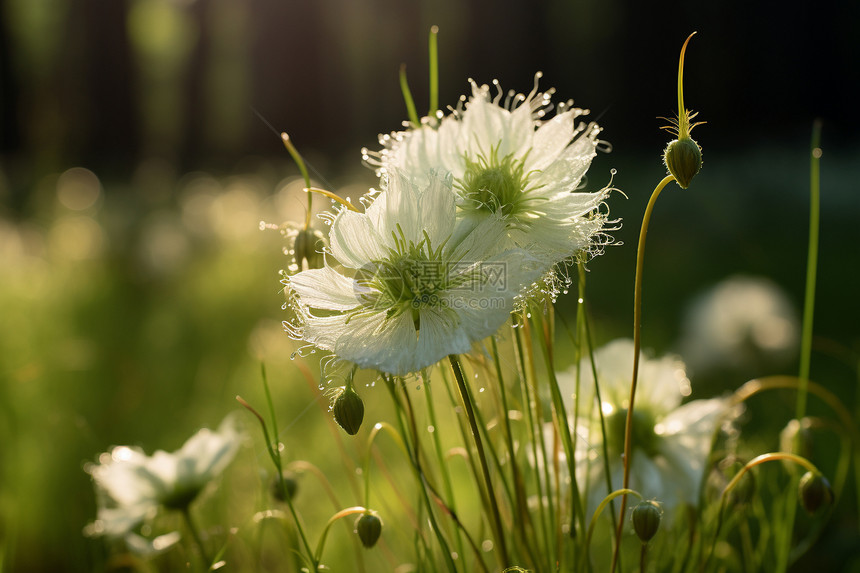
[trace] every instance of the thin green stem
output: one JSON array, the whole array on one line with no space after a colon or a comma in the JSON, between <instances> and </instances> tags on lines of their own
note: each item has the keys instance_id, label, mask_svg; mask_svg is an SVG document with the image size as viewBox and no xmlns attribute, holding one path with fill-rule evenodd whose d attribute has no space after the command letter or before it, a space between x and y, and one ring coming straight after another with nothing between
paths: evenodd
<instances>
[{"instance_id":1,"label":"thin green stem","mask_svg":"<svg viewBox=\"0 0 860 573\"><path fill-rule=\"evenodd\" d=\"M313 559L313 553L301 522L293 504L291 498L288 494L285 481L283 477L283 469L280 455L279 444L274 444L271 440L265 420L251 405L239 396L236 396L236 400L244 407L250 411L260 422L266 444L267 450L274 464L276 469L283 498L287 504L308 557L316 570L318 564Z\"/></svg>"},{"instance_id":2,"label":"thin green stem","mask_svg":"<svg viewBox=\"0 0 860 573\"><path fill-rule=\"evenodd\" d=\"M497 499L490 474L486 453L484 449L471 395L467 385L459 356L453 354L448 357L458 385L460 394L470 426L476 448L478 453L492 516L491 522L499 549L499 557L500 565L504 568L510 565L505 537L498 506Z\"/></svg>"},{"instance_id":3,"label":"thin green stem","mask_svg":"<svg viewBox=\"0 0 860 573\"><path fill-rule=\"evenodd\" d=\"M537 461L534 465L534 475L537 497L538 509L542 532L546 547L547 554L551 555L550 550L552 546L549 532L555 520L552 501L547 501L545 506L542 482L546 483L548 489L550 484L548 456L543 432L539 422L540 418L537 412L533 412L529 378L525 352L523 346L523 339L525 335L525 330L521 328L513 328L512 333L515 342L522 380L521 388L523 393L523 400L533 457ZM539 407L539 402L535 399L535 409ZM540 468L543 468L543 482ZM537 463L539 459L543 463Z\"/></svg>"},{"instance_id":4,"label":"thin green stem","mask_svg":"<svg viewBox=\"0 0 860 573\"><path fill-rule=\"evenodd\" d=\"M819 146L821 137L821 120L816 120L813 125L810 166L810 217L808 247L808 255L801 346L799 373L800 385L797 397L796 417L798 421L805 415L807 399L807 386L809 381L816 282L819 237L820 205L820 164L821 150Z\"/></svg>"},{"instance_id":5,"label":"thin green stem","mask_svg":"<svg viewBox=\"0 0 860 573\"><path fill-rule=\"evenodd\" d=\"M354 506L337 512L329 519L322 533L315 552L314 555L314 559L316 563L320 562L326 539L331 526L338 520L351 515L367 513L367 508L359 506Z\"/></svg>"},{"instance_id":6,"label":"thin green stem","mask_svg":"<svg viewBox=\"0 0 860 573\"><path fill-rule=\"evenodd\" d=\"M533 564L536 560L532 552L533 546L527 539L527 526L532 525L526 499L523 481L516 458L516 452L514 448L512 432L509 417L506 386L503 377L496 339L491 336L491 345L502 408L502 420L505 431L505 436L509 462L514 489L515 505L517 512L516 524L519 537L523 541Z\"/></svg>"},{"instance_id":7,"label":"thin green stem","mask_svg":"<svg viewBox=\"0 0 860 573\"><path fill-rule=\"evenodd\" d=\"M429 36L429 79L430 101L428 116L433 117L438 109L439 89L438 51L438 37L439 27L434 25L431 28Z\"/></svg>"},{"instance_id":8,"label":"thin green stem","mask_svg":"<svg viewBox=\"0 0 860 573\"><path fill-rule=\"evenodd\" d=\"M440 546L441 552L449 570L453 573L457 573L456 565L453 561L450 549L440 529L433 511L433 505L427 492L428 484L421 467L419 446L417 440L417 435L414 435L412 447L407 446L412 467L416 476L419 494L427 511L427 518ZM396 393L394 380L389 375L382 375L394 403L397 413L397 417L400 433L405 438L410 435L403 420L404 409Z\"/></svg>"},{"instance_id":9,"label":"thin green stem","mask_svg":"<svg viewBox=\"0 0 860 573\"><path fill-rule=\"evenodd\" d=\"M641 340L641 303L645 246L649 222L657 199L666 185L676 179L671 175L666 175L653 191L646 208L640 231L637 254L634 289L634 330L633 334L634 348L632 379L625 426L624 465L622 489L628 488L630 475L630 461L632 450L632 440L633 418L636 388L638 380L638 374ZM616 529L616 542L611 571L615 571L620 550L622 532L627 498L622 496L619 522Z\"/></svg>"},{"instance_id":10,"label":"thin green stem","mask_svg":"<svg viewBox=\"0 0 860 573\"><path fill-rule=\"evenodd\" d=\"M403 63L400 68L399 79L402 93L407 110L409 119L413 126L417 128L420 124L415 105L411 92L408 85L406 74L406 67Z\"/></svg>"},{"instance_id":11,"label":"thin green stem","mask_svg":"<svg viewBox=\"0 0 860 573\"><path fill-rule=\"evenodd\" d=\"M303 177L307 194L307 207L304 228L306 230L310 227L312 210L313 193L310 191L311 185L309 174L304 161L291 141L287 133L281 132L281 138L283 143L299 169Z\"/></svg>"},{"instance_id":12,"label":"thin green stem","mask_svg":"<svg viewBox=\"0 0 860 573\"><path fill-rule=\"evenodd\" d=\"M585 295L585 285L586 279L584 265L580 264L578 268L579 288L579 296L582 301L584 320L585 337L594 384L596 404L591 405L597 409L601 432L603 471L607 489L607 494L613 491L611 476L610 463L605 415L602 408L603 403L600 388L599 378L593 350L594 346L591 330L590 322L587 311L584 307ZM618 526L615 511L614 501L610 501L610 508L613 530Z\"/></svg>"},{"instance_id":13,"label":"thin green stem","mask_svg":"<svg viewBox=\"0 0 860 573\"><path fill-rule=\"evenodd\" d=\"M817 119L813 124L810 160L810 215L807 268L802 330L799 372L799 385L796 406L796 418L799 423L806 414L810 369L817 268L820 210L820 156L821 122ZM790 502L786 509L786 514L782 522L782 528L785 551L779 552L775 571L783 571L787 569L790 556L790 543L796 515L796 504ZM795 445L799 445L800 433L795 438ZM793 485L798 481L795 475Z\"/></svg>"},{"instance_id":14,"label":"thin green stem","mask_svg":"<svg viewBox=\"0 0 860 573\"><path fill-rule=\"evenodd\" d=\"M797 455L785 452L776 452L759 455L745 464L725 487L722 492L720 498L720 504L717 524L708 556L701 570L705 570L713 555L722 525L724 512L728 499L728 494L740 481L744 474L756 466L765 463L775 461L788 461L799 465L816 474L821 473L815 465L805 458ZM784 570L786 566L784 559L781 554L777 556L781 563L777 563L774 571ZM789 504L796 507L796 503L792 499ZM787 556L788 551L783 552Z\"/></svg>"},{"instance_id":15,"label":"thin green stem","mask_svg":"<svg viewBox=\"0 0 860 573\"><path fill-rule=\"evenodd\" d=\"M441 431L437 421L431 385L429 377L426 373L422 373L422 377L424 381L429 422L433 427L432 437L434 448L447 498L447 506L456 514L456 507L453 487L448 465L446 461L442 447L440 435ZM460 555L465 555L462 537L459 527L455 531L457 547Z\"/></svg>"},{"instance_id":16,"label":"thin green stem","mask_svg":"<svg viewBox=\"0 0 860 573\"><path fill-rule=\"evenodd\" d=\"M211 561L209 558L201 537L197 528L194 523L190 513L188 505L185 505L180 511L181 514L193 541L199 552L202 560L205 565L207 571L211 565Z\"/></svg>"},{"instance_id":17,"label":"thin green stem","mask_svg":"<svg viewBox=\"0 0 860 573\"><path fill-rule=\"evenodd\" d=\"M579 521L579 528L580 532L585 529L585 515L576 477L576 464L575 451L566 408L559 387L552 356L551 347L551 335L543 320L541 312L532 312L531 314L541 327L541 332L538 337L541 343L553 406L565 454L569 478L571 483L572 497L571 534L576 534L576 522Z\"/></svg>"},{"instance_id":18,"label":"thin green stem","mask_svg":"<svg viewBox=\"0 0 860 573\"><path fill-rule=\"evenodd\" d=\"M616 497L629 495L633 495L637 497L641 500L642 496L635 490L624 488L609 493L599 504L591 518L587 531L584 549L582 555L582 561L580 569L584 571L588 565L590 545L593 532L599 517L607 505L613 501Z\"/></svg>"}]
</instances>

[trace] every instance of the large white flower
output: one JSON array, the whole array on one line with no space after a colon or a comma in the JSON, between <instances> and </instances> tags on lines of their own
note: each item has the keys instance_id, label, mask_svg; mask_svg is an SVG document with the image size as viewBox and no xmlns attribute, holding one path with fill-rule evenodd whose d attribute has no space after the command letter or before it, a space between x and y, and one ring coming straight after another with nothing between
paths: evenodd
<instances>
[{"instance_id":1,"label":"large white flower","mask_svg":"<svg viewBox=\"0 0 860 573\"><path fill-rule=\"evenodd\" d=\"M683 362L672 356L652 359L641 354L632 432L633 440L630 486L646 497L660 501L667 512L682 504L697 505L701 483L714 433L723 417L730 413L729 399L717 398L691 401L682 405L681 400L691 393ZM613 490L622 487L624 437L633 359L633 342L627 339L619 339L594 352L602 402L600 406L605 418L608 456ZM577 429L577 478L579 484L589 484L588 506L589 515L608 493L605 479L603 455L603 439L596 402L590 361L587 356L580 365L580 399L578 403L583 422ZM571 397L575 392L575 373L570 370L558 376L562 391Z\"/></svg>"},{"instance_id":2,"label":"large white flower","mask_svg":"<svg viewBox=\"0 0 860 573\"><path fill-rule=\"evenodd\" d=\"M202 429L192 436L177 452L171 453L159 450L149 457L138 448L119 446L99 456L99 462L87 468L96 485L100 505L96 521L86 529L91 534L118 537L130 534L143 520L157 512L158 508L181 509L187 507L207 484L224 470L238 451L241 435L232 417L227 417L217 431Z\"/></svg>"},{"instance_id":3,"label":"large white flower","mask_svg":"<svg viewBox=\"0 0 860 573\"><path fill-rule=\"evenodd\" d=\"M403 170L420 180L432 169L443 168L453 174L459 216L469 223L464 229L473 228L500 209L508 218L505 236L508 247L522 247L543 260L547 266L570 259L591 249L607 218L600 208L609 193L607 189L592 193L576 192L596 152L600 128L595 124L578 121L587 111L561 103L552 119L542 119L551 107L551 92L539 93L536 88L527 96L509 94L503 105L501 88L494 98L488 86L472 83L472 94L465 106L442 118L426 118L421 126L381 137L379 142L386 147L378 152L363 151L365 160L381 173Z\"/></svg>"},{"instance_id":4,"label":"large white flower","mask_svg":"<svg viewBox=\"0 0 860 573\"><path fill-rule=\"evenodd\" d=\"M541 265L521 249L500 249L506 229L504 216L497 211L468 232L458 236L451 176L428 175L422 187L397 170L387 175L386 187L362 213L343 209L333 219L329 236L331 256L323 268L303 271L285 279L287 292L297 317L284 325L293 336L360 366L402 376L434 364L447 355L468 352L473 343L495 333L513 310L515 297L541 275ZM340 271L333 268L331 258L341 264Z\"/></svg>"}]
</instances>

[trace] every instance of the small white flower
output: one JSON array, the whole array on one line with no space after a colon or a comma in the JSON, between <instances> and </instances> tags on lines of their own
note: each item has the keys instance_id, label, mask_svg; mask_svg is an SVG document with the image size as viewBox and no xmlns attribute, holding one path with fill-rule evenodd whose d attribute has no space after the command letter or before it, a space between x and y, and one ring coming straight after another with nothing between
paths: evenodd
<instances>
[{"instance_id":1,"label":"small white flower","mask_svg":"<svg viewBox=\"0 0 860 573\"><path fill-rule=\"evenodd\" d=\"M464 107L443 118L426 118L421 126L381 137L379 142L386 147L377 154L364 150L364 159L381 174L395 170L404 170L421 181L433 169L443 168L453 174L459 216L471 224L463 229L471 229L500 209L507 216L506 247L522 247L545 262L548 268L556 263L569 260L592 248L594 239L607 219L600 209L608 194L607 188L595 193L576 192L596 152L600 128L595 124L576 121L588 111L571 107L572 102L558 104L556 114L549 120L542 119L552 107L550 100L553 90L540 94L536 87L528 96L510 93L503 105L501 87L494 98L488 86L472 83L472 95Z\"/></svg>"},{"instance_id":2,"label":"small white flower","mask_svg":"<svg viewBox=\"0 0 860 573\"><path fill-rule=\"evenodd\" d=\"M760 277L734 276L722 281L693 300L686 312L682 330L681 353L694 372L732 368L760 370L765 367L783 364L792 358L799 343L800 329L796 312L785 293L771 281Z\"/></svg>"},{"instance_id":3,"label":"small white flower","mask_svg":"<svg viewBox=\"0 0 860 573\"><path fill-rule=\"evenodd\" d=\"M216 431L203 428L194 435L175 454L159 450L152 456L148 456L138 449L120 445L99 456L99 462L87 468L96 485L100 505L96 521L87 528L89 534L119 537L128 535L142 522L156 513L159 507L182 509L195 499L203 488L224 470L238 451L241 436L232 418L228 416Z\"/></svg>"},{"instance_id":4,"label":"small white flower","mask_svg":"<svg viewBox=\"0 0 860 573\"><path fill-rule=\"evenodd\" d=\"M398 170L388 175L387 186L362 213L343 209L334 218L329 236L331 256L342 266L339 272L327 261L323 268L303 271L285 279L288 294L297 317L284 325L292 336L358 365L396 375L406 375L436 363L447 355L468 352L473 343L493 334L508 318L517 295L541 275L540 264L520 249L500 250L505 232L505 218L498 212L489 217L457 239L454 197L451 191L451 178L431 174L421 189Z\"/></svg>"},{"instance_id":5,"label":"small white flower","mask_svg":"<svg viewBox=\"0 0 860 573\"><path fill-rule=\"evenodd\" d=\"M690 394L690 383L686 376L684 364L676 357L648 358L641 354L633 423L633 442L630 487L649 499L659 500L668 514L681 504L697 505L702 478L715 430L730 408L729 399L718 398L692 401L681 405L682 398ZM632 375L633 345L632 340L622 339L611 342L594 353L602 401L600 406L605 418L610 472L613 490L622 487L624 438L630 384ZM588 506L589 516L608 493L604 471L602 434L595 402L594 382L590 361L587 356L580 366L580 415L583 421L577 429L577 479L580 484L589 483ZM575 373L572 369L558 376L562 391L571 396L575 391Z\"/></svg>"}]
</instances>

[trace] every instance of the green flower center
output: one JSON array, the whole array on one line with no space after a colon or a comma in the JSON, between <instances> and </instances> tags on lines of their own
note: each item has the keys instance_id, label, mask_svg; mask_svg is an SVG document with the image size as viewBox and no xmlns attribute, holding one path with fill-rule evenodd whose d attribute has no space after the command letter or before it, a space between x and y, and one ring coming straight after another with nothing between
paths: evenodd
<instances>
[{"instance_id":1,"label":"green flower center","mask_svg":"<svg viewBox=\"0 0 860 573\"><path fill-rule=\"evenodd\" d=\"M632 435L632 442L636 448L644 451L648 457L652 457L658 453L659 437L654 430L655 418L648 410L635 409L633 414ZM627 409L617 409L605 418L608 445L610 456L616 456L622 454L624 449Z\"/></svg>"},{"instance_id":2,"label":"green flower center","mask_svg":"<svg viewBox=\"0 0 860 573\"><path fill-rule=\"evenodd\" d=\"M462 209L476 212L485 211L490 213L500 210L506 215L515 216L523 211L529 174L525 172L524 160L515 159L512 154L499 158L498 146L492 149L488 158L481 155L474 159L465 157L466 167L463 177L455 183L463 199Z\"/></svg>"},{"instance_id":3,"label":"green flower center","mask_svg":"<svg viewBox=\"0 0 860 573\"><path fill-rule=\"evenodd\" d=\"M359 280L361 284L372 288L379 292L364 299L365 307L375 310L385 310L388 319L405 312L411 313L416 329L420 329L420 309L425 308L441 308L444 304L440 294L452 286L449 276L448 263L441 257L442 245L435 250L431 248L429 238L425 236L424 240L417 244L396 239L396 248L390 250L390 258L378 261L359 271Z\"/></svg>"},{"instance_id":4,"label":"green flower center","mask_svg":"<svg viewBox=\"0 0 860 573\"><path fill-rule=\"evenodd\" d=\"M182 510L186 509L197 496L202 488L196 484L176 484L175 488L164 496L162 503L166 508L171 509Z\"/></svg>"}]
</instances>

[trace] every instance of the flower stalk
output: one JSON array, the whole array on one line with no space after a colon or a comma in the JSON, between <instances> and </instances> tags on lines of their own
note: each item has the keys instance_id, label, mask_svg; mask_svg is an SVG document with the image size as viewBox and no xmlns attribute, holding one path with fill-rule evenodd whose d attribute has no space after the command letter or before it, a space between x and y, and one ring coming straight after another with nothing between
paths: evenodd
<instances>
[{"instance_id":1,"label":"flower stalk","mask_svg":"<svg viewBox=\"0 0 860 573\"><path fill-rule=\"evenodd\" d=\"M497 500L490 473L487 459L477 422L472 397L465 379L461 362L458 355L449 355L449 359L458 387L460 395L469 423L475 445L477 450L491 510L491 523L499 550L499 560L502 567L507 567L509 563L507 547Z\"/></svg>"},{"instance_id":2,"label":"flower stalk","mask_svg":"<svg viewBox=\"0 0 860 573\"><path fill-rule=\"evenodd\" d=\"M629 485L632 448L633 421L641 344L641 307L645 246L650 218L658 197L664 188L675 179L673 175L667 175L655 188L648 202L641 226L638 245L634 287L634 321L633 340L634 352L632 376L625 426L624 453L623 461L624 467L622 489L627 489ZM612 569L614 571L617 563L626 507L626 494L621 498L621 507L616 532L616 545Z\"/></svg>"},{"instance_id":3,"label":"flower stalk","mask_svg":"<svg viewBox=\"0 0 860 573\"><path fill-rule=\"evenodd\" d=\"M313 196L310 189L311 185L309 174L304 161L292 142L289 136L286 132L282 132L280 136L285 147L293 159L300 171L304 180L305 185L305 189L307 193L307 203L306 214L303 228L306 230L310 228L311 221L312 205Z\"/></svg>"}]
</instances>

